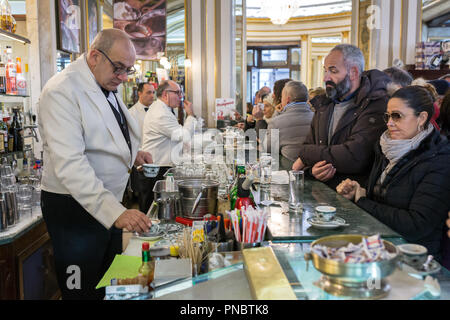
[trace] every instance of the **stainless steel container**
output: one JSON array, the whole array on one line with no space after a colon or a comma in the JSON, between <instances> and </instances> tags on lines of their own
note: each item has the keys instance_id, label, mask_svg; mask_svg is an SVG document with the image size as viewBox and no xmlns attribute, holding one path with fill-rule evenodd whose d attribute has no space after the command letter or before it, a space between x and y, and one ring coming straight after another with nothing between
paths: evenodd
<instances>
[{"instance_id":1,"label":"stainless steel container","mask_svg":"<svg viewBox=\"0 0 450 320\"><path fill-rule=\"evenodd\" d=\"M17 205L16 194L14 191L7 191L3 193L3 196L6 201L5 202L6 204L7 222L8 227L12 226L18 222L19 222L18 211Z\"/></svg>"},{"instance_id":2,"label":"stainless steel container","mask_svg":"<svg viewBox=\"0 0 450 320\"><path fill-rule=\"evenodd\" d=\"M175 191L167 192L164 179L159 181L157 181L153 189L154 195L154 201L151 206L147 214L147 215L151 217L156 215L156 212L159 220L170 221L174 221L176 217L181 215L181 209L180 194L178 190L177 183L175 183Z\"/></svg>"},{"instance_id":3,"label":"stainless steel container","mask_svg":"<svg viewBox=\"0 0 450 320\"><path fill-rule=\"evenodd\" d=\"M186 180L178 181L178 187L180 192L182 205L182 216L193 219L202 219L204 215L209 214L215 215L217 212L217 201L219 182L214 180L198 179L199 180L192 179Z\"/></svg>"},{"instance_id":4,"label":"stainless steel container","mask_svg":"<svg viewBox=\"0 0 450 320\"><path fill-rule=\"evenodd\" d=\"M3 194L0 194L0 232L6 230L8 226L7 216L7 212L6 201L3 196Z\"/></svg>"},{"instance_id":5,"label":"stainless steel container","mask_svg":"<svg viewBox=\"0 0 450 320\"><path fill-rule=\"evenodd\" d=\"M395 271L400 257L398 249L390 242L383 240L386 250L395 255L391 259L368 263L344 263L324 258L320 256L312 251L304 255L308 265L311 260L316 269L324 275L319 282L315 284L331 294L339 296L349 296L359 299L378 299L386 296L390 290L390 285L384 280ZM360 235L339 235L325 237L314 241L310 246L320 245L329 247L338 248L346 246L350 243L357 244L361 243L366 236ZM374 281L378 281L378 287L370 285Z\"/></svg>"}]
</instances>

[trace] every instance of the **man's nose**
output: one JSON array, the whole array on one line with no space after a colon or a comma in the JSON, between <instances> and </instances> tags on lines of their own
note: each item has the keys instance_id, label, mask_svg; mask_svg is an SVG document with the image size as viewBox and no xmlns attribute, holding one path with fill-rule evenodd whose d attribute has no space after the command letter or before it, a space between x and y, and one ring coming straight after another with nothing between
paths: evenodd
<instances>
[{"instance_id":1,"label":"man's nose","mask_svg":"<svg viewBox=\"0 0 450 320\"><path fill-rule=\"evenodd\" d=\"M128 75L129 74L126 73L118 75L118 78L123 82L127 81L128 79Z\"/></svg>"},{"instance_id":2,"label":"man's nose","mask_svg":"<svg viewBox=\"0 0 450 320\"><path fill-rule=\"evenodd\" d=\"M324 75L323 81L326 82L331 80L331 77L330 77L328 72L326 71L325 70Z\"/></svg>"}]
</instances>

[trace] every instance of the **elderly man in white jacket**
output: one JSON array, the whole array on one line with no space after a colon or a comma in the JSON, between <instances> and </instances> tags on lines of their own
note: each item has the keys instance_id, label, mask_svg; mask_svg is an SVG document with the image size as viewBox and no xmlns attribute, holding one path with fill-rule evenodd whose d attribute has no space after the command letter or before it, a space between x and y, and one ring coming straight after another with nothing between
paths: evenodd
<instances>
[{"instance_id":1,"label":"elderly man in white jacket","mask_svg":"<svg viewBox=\"0 0 450 320\"><path fill-rule=\"evenodd\" d=\"M164 81L159 86L157 90L157 99L150 107L144 119L143 134L143 143L142 150L149 152L153 155L153 162L161 167L158 176L153 179L147 179L145 189L147 190L146 194L139 193L139 198L140 211L148 210L153 199L152 194L153 186L157 180L161 180L164 173L177 162L175 157L179 157L182 150L183 140L193 136L195 125L197 121L193 111L192 104L185 99L183 106L187 116L184 123L184 126L180 125L173 111L176 107L181 107L181 103L183 94L178 84L173 81ZM140 176L143 176L141 172Z\"/></svg>"},{"instance_id":2,"label":"elderly man in white jacket","mask_svg":"<svg viewBox=\"0 0 450 320\"><path fill-rule=\"evenodd\" d=\"M129 113L125 105L115 93L118 86L134 71L135 51L132 43L124 32L116 29L105 29L97 35L89 51L47 82L40 96L38 116L44 151L44 168L42 178L42 211L53 246L57 276L63 299L100 299L104 297L104 291L94 289L116 255L122 252L122 229L140 232L148 231L152 222L139 210L128 210L121 203L132 166L152 162L151 155L139 150L141 134L137 123Z\"/></svg>"}]
</instances>

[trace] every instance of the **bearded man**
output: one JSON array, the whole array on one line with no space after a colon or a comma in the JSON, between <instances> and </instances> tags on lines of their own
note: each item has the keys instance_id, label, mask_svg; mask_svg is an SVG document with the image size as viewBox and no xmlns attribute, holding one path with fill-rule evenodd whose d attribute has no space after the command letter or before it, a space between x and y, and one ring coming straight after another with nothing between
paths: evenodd
<instances>
[{"instance_id":1,"label":"bearded man","mask_svg":"<svg viewBox=\"0 0 450 320\"><path fill-rule=\"evenodd\" d=\"M299 149L298 158L292 166L292 170L303 170L334 189L343 180L348 178L357 181L362 185L365 185L373 160L375 143L386 129L383 119L383 115L386 111L388 98L386 90L386 84L391 81L388 76L379 70L371 70L364 72L365 61L361 50L353 45L344 44L334 47L326 58L324 65L324 82L326 86L326 94L317 96L310 101L316 112L311 124L311 129L304 143Z\"/></svg>"}]
</instances>

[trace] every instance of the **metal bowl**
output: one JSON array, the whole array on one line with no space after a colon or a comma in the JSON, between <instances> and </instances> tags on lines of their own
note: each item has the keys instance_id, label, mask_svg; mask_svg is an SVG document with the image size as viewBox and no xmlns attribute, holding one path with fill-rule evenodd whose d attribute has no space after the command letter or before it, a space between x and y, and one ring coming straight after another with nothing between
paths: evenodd
<instances>
[{"instance_id":1,"label":"metal bowl","mask_svg":"<svg viewBox=\"0 0 450 320\"><path fill-rule=\"evenodd\" d=\"M344 263L324 258L313 252L305 254L305 260L309 263L310 259L312 261L315 268L324 275L337 281L350 284L365 283L370 279L384 279L393 273L397 266L400 257L398 249L390 242L383 240L385 248L391 253L395 253L395 256L388 260L384 260L376 262L366 263ZM310 246L320 245L337 248L344 247L350 243L357 244L361 243L363 238L367 238L366 236L360 235L335 235L316 240Z\"/></svg>"}]
</instances>

